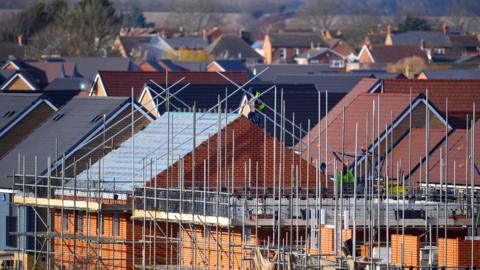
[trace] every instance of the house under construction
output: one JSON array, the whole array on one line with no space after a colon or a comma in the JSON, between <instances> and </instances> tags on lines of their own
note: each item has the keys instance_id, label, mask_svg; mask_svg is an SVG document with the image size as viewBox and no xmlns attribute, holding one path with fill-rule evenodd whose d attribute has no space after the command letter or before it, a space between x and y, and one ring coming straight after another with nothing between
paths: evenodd
<instances>
[{"instance_id":1,"label":"house under construction","mask_svg":"<svg viewBox=\"0 0 480 270\"><path fill-rule=\"evenodd\" d=\"M254 99L262 100L262 95L274 93L275 101L271 104L265 103L265 111L259 111L261 122L255 123L246 117L251 96L246 85L254 79L241 85L231 82L237 89L224 96L218 96L215 106L208 108L170 106L172 101L182 104L169 88L158 85L154 106L147 110L139 107L132 97L122 113L100 119L100 129L70 151L44 160L19 154L12 172L14 183L13 204L32 210L34 224L18 234L19 240L33 243L24 246L22 267L30 269L422 269L472 269L480 264L480 239L478 235L479 185L477 118L474 100L465 111L464 122L457 113L453 122L449 117L449 101L455 106L455 97L444 96L444 109L430 99L435 89L424 91L388 92L388 88L379 92L364 89L353 89L333 109L329 106L328 91L319 92L314 111L319 122L314 126L296 125L295 116L285 116L287 103L281 89L271 86ZM238 110L227 110L227 102L234 91L247 97ZM189 91L188 85L178 91Z\"/></svg>"}]
</instances>

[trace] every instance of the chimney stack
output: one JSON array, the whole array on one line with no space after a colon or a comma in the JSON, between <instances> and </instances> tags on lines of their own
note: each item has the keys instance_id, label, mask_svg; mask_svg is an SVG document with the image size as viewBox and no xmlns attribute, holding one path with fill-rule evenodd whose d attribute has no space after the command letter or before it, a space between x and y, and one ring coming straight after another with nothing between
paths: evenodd
<instances>
[{"instance_id":1,"label":"chimney stack","mask_svg":"<svg viewBox=\"0 0 480 270\"><path fill-rule=\"evenodd\" d=\"M445 34L445 35L449 33L449 28L448 23L449 22L445 21L442 26L443 33Z\"/></svg>"},{"instance_id":2,"label":"chimney stack","mask_svg":"<svg viewBox=\"0 0 480 270\"><path fill-rule=\"evenodd\" d=\"M392 32L392 24L389 22L387 25L387 35L390 35Z\"/></svg>"},{"instance_id":3,"label":"chimney stack","mask_svg":"<svg viewBox=\"0 0 480 270\"><path fill-rule=\"evenodd\" d=\"M420 49L423 50L425 49L425 40L423 39L421 39L420 44Z\"/></svg>"}]
</instances>

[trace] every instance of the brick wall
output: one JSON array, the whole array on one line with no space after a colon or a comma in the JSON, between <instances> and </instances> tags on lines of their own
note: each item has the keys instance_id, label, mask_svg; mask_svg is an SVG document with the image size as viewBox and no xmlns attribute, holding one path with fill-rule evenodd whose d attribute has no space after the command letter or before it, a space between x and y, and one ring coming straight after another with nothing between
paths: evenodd
<instances>
[{"instance_id":1,"label":"brick wall","mask_svg":"<svg viewBox=\"0 0 480 270\"><path fill-rule=\"evenodd\" d=\"M322 226L320 230L321 236L319 236L319 238L321 237L320 250L321 254L325 255L327 259L328 258L332 258L335 253L335 232L334 228L333 228ZM352 238L353 232L351 229L346 230L342 228L342 241L344 241ZM312 254L318 254L319 250L317 249L313 249L309 252ZM341 253L341 250L338 250L339 253Z\"/></svg>"},{"instance_id":2,"label":"brick wall","mask_svg":"<svg viewBox=\"0 0 480 270\"><path fill-rule=\"evenodd\" d=\"M471 266L471 260L472 242L461 237L453 239L447 239L447 253L445 254L445 238L439 238L438 243L438 266L445 266L449 267L454 266ZM476 266L480 265L480 241L476 240L474 243L474 263Z\"/></svg>"},{"instance_id":3,"label":"brick wall","mask_svg":"<svg viewBox=\"0 0 480 270\"><path fill-rule=\"evenodd\" d=\"M391 237L391 259L392 263L397 264L402 264L402 244L404 238L404 264L407 266L412 266L416 267L420 265L420 253L421 241L419 236L413 235L405 235L403 239L402 235L392 234Z\"/></svg>"}]
</instances>

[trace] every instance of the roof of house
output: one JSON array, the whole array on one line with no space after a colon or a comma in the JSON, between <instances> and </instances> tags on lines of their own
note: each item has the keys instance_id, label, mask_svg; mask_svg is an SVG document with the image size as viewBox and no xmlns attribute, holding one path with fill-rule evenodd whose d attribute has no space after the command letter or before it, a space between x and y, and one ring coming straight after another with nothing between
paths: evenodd
<instances>
[{"instance_id":1,"label":"roof of house","mask_svg":"<svg viewBox=\"0 0 480 270\"><path fill-rule=\"evenodd\" d=\"M308 74L282 75L278 75L275 82L281 84L314 84L317 89L323 91L327 91L330 93L346 93L350 91L361 79L366 77L370 77L370 75L363 74L343 73L328 73L326 74L316 74L312 75Z\"/></svg>"},{"instance_id":2,"label":"roof of house","mask_svg":"<svg viewBox=\"0 0 480 270\"><path fill-rule=\"evenodd\" d=\"M240 60L216 60L209 64L209 66L215 64L217 65L225 71L230 72L249 72L249 71L243 64Z\"/></svg>"},{"instance_id":3,"label":"roof of house","mask_svg":"<svg viewBox=\"0 0 480 270\"><path fill-rule=\"evenodd\" d=\"M77 186L86 186L88 177L93 180L89 183L91 187L98 185L98 181L99 177L97 168L101 165L103 173L102 178L102 188L109 191L132 191L132 181L137 185L141 185L151 177L159 173L168 167L168 164L172 164L192 150L194 146L192 138L194 130L193 119L195 114L186 112L171 112L163 115L152 122L129 139L124 142L117 148L92 165L90 172L84 171L77 176ZM219 113L197 113L195 122L196 146L200 144L218 131ZM221 114L220 128L222 128L229 123L240 116L237 114ZM132 169L132 141L135 140L135 147L134 164ZM149 171L150 177L144 178L145 169ZM170 149L170 156L166 157L167 149ZM171 133L169 137L168 132L169 129Z\"/></svg>"},{"instance_id":4,"label":"roof of house","mask_svg":"<svg viewBox=\"0 0 480 270\"><path fill-rule=\"evenodd\" d=\"M67 61L63 62L57 62L45 61L26 61L25 64L30 67L34 68L43 72L47 83L51 83L54 79L58 78L69 77L76 77L79 75L76 71L75 63ZM35 76L34 73L32 73L32 76ZM30 71L28 69L24 71Z\"/></svg>"},{"instance_id":5,"label":"roof of house","mask_svg":"<svg viewBox=\"0 0 480 270\"><path fill-rule=\"evenodd\" d=\"M82 78L59 78L55 79L43 89L46 91L55 91L62 90L60 91L69 90L84 90L88 87L89 83L88 79Z\"/></svg>"},{"instance_id":6,"label":"roof of house","mask_svg":"<svg viewBox=\"0 0 480 270\"><path fill-rule=\"evenodd\" d=\"M35 158L38 158L39 172L46 168L47 160L50 157L53 162L60 158L63 154L67 154L84 140L95 130L102 125L102 121L98 121L100 115L107 115L107 119L129 102L130 98L80 97L75 97L58 111L48 120L35 130L27 137L16 145L11 151L0 159L0 188L12 188L13 180L7 175L11 175L13 170L18 168L18 156L25 156L25 174L34 174L35 162Z\"/></svg>"},{"instance_id":7,"label":"roof of house","mask_svg":"<svg viewBox=\"0 0 480 270\"><path fill-rule=\"evenodd\" d=\"M261 59L263 58L253 49L241 38L237 36L229 35L223 35L205 48L206 52L211 55L216 59L244 59L248 58Z\"/></svg>"},{"instance_id":8,"label":"roof of house","mask_svg":"<svg viewBox=\"0 0 480 270\"><path fill-rule=\"evenodd\" d=\"M450 185L454 185L454 178L457 185L465 185L467 177L468 184L471 184L470 171L466 173L466 167L471 168L470 160L468 166L466 163L466 148L471 146L471 134L467 134L467 129L455 129L448 137L448 163L446 159L445 140L435 148L431 148L431 153L429 157L429 182L437 184L441 183L440 170L440 149L442 149L443 161L444 166L448 165L448 175L443 177L443 182L445 185L445 181ZM420 182L420 177L422 178L422 183L425 184L425 175L420 176L420 164L417 161L417 167L413 173L409 177L412 182L419 184ZM475 185L478 186L479 170L477 161L475 161ZM426 167L425 161L423 159L421 171L424 174ZM476 147L474 156L477 157L480 153L480 149ZM475 146L480 142L479 136L475 136ZM480 126L480 121L477 121L475 125L476 131ZM456 166L455 170L453 169L454 161Z\"/></svg>"},{"instance_id":9,"label":"roof of house","mask_svg":"<svg viewBox=\"0 0 480 270\"><path fill-rule=\"evenodd\" d=\"M450 40L447 35L446 35L441 31L408 31L410 32L394 33L391 36L393 45L414 45L420 47L422 40L425 42L425 48L449 48L453 46Z\"/></svg>"},{"instance_id":10,"label":"roof of house","mask_svg":"<svg viewBox=\"0 0 480 270\"><path fill-rule=\"evenodd\" d=\"M464 69L466 70L456 69L437 69L433 70L425 70L422 72L427 78L428 79L470 79L479 80L480 78L480 70Z\"/></svg>"},{"instance_id":11,"label":"roof of house","mask_svg":"<svg viewBox=\"0 0 480 270\"><path fill-rule=\"evenodd\" d=\"M421 50L419 46L409 45L397 45L393 46L379 45L373 45L367 47L370 54L375 62L376 63L394 63L398 61L408 57L417 56L427 60L427 57L425 52Z\"/></svg>"},{"instance_id":12,"label":"roof of house","mask_svg":"<svg viewBox=\"0 0 480 270\"><path fill-rule=\"evenodd\" d=\"M257 74L264 71L258 78L259 80L267 82L275 82L278 75L308 74L314 74L324 72L334 72L335 70L330 67L329 64L302 65L292 64L258 64L253 67L253 73Z\"/></svg>"},{"instance_id":13,"label":"roof of house","mask_svg":"<svg viewBox=\"0 0 480 270\"><path fill-rule=\"evenodd\" d=\"M0 93L0 132L1 132L12 123L33 105L37 103L40 100L45 100L45 97L40 94L32 94L34 93L28 95L11 93Z\"/></svg>"},{"instance_id":14,"label":"roof of house","mask_svg":"<svg viewBox=\"0 0 480 270\"><path fill-rule=\"evenodd\" d=\"M5 61L10 57L20 58L24 58L25 57L27 52L29 51L27 47L22 47L15 43L5 42L0 42L0 61Z\"/></svg>"},{"instance_id":15,"label":"roof of house","mask_svg":"<svg viewBox=\"0 0 480 270\"><path fill-rule=\"evenodd\" d=\"M166 39L166 41L172 48L177 49L181 48L194 49L205 49L208 45L208 40L201 37L174 37Z\"/></svg>"},{"instance_id":16,"label":"roof of house","mask_svg":"<svg viewBox=\"0 0 480 270\"><path fill-rule=\"evenodd\" d=\"M17 72L14 70L0 70L0 85L4 83L6 81Z\"/></svg>"},{"instance_id":17,"label":"roof of house","mask_svg":"<svg viewBox=\"0 0 480 270\"><path fill-rule=\"evenodd\" d=\"M337 52L327 47L315 47L317 48L312 48L295 57L296 58L300 58L311 59L328 52L338 55L338 56L343 58L344 56L341 55Z\"/></svg>"},{"instance_id":18,"label":"roof of house","mask_svg":"<svg viewBox=\"0 0 480 270\"><path fill-rule=\"evenodd\" d=\"M272 47L295 48L306 48L322 46L328 46L324 41L321 33L280 33L278 34L268 34Z\"/></svg>"},{"instance_id":19,"label":"roof of house","mask_svg":"<svg viewBox=\"0 0 480 270\"><path fill-rule=\"evenodd\" d=\"M164 83L168 79L168 84L172 84L183 78L182 83L195 83L199 84L203 83L214 84L221 84L230 83L220 75L214 72L144 72L133 72L111 71L99 71L99 76L104 86L108 96L131 96L132 87L136 98L141 92L145 84L153 81L157 83ZM224 75L237 83L244 83L250 80L246 72L225 72Z\"/></svg>"},{"instance_id":20,"label":"roof of house","mask_svg":"<svg viewBox=\"0 0 480 270\"><path fill-rule=\"evenodd\" d=\"M204 159L217 160L217 151L211 151L208 157L208 148L217 149L218 136L213 133L209 139L195 148L195 162L194 167L191 152L183 157L183 162L190 165L184 167L183 183L187 188L191 186L214 189L218 186L223 187L231 186L238 191L249 187L253 187L272 189L276 181L272 167L274 163L274 144L280 150L281 143L245 117L239 117L221 130L222 138L227 143L222 143L222 149L226 150L226 154L222 154L221 159L229 161L220 170L214 165L209 166L206 180L208 184L205 186L203 178L193 183L192 178L193 166L195 169L195 175L204 175ZM285 148L285 159L281 161L277 159L276 163L277 169L282 161L290 173L292 166L299 168L298 178L289 173L285 174L284 181L284 188L297 187L305 190L308 184L308 189L316 189L316 178L317 172L315 167L288 148ZM168 173L171 180L170 184L174 187L178 187L178 169L179 163L175 162L172 166L158 174L155 180L157 187L165 187L167 182L165 180ZM251 164L250 176L245 175L245 165ZM229 182L224 179L227 171L234 176ZM258 165L258 183L256 183L255 173ZM322 177L322 181L324 184L326 178ZM153 186L155 184L151 182L147 185ZM216 181L219 175L221 181ZM265 142L266 152L263 151ZM233 156L235 163L231 163ZM261 173L265 170L265 175Z\"/></svg>"},{"instance_id":21,"label":"roof of house","mask_svg":"<svg viewBox=\"0 0 480 270\"><path fill-rule=\"evenodd\" d=\"M55 91L47 90L32 90L34 91L26 90L21 91L13 90L3 90L2 93L7 93L12 94L23 95L27 96L41 94L55 106L59 108L63 106L75 96L79 95L80 91L81 90L53 90Z\"/></svg>"},{"instance_id":22,"label":"roof of house","mask_svg":"<svg viewBox=\"0 0 480 270\"><path fill-rule=\"evenodd\" d=\"M149 43L151 41L152 37L153 36L119 36L119 39L127 55L131 53L133 49L136 49L145 43Z\"/></svg>"},{"instance_id":23,"label":"roof of house","mask_svg":"<svg viewBox=\"0 0 480 270\"><path fill-rule=\"evenodd\" d=\"M472 103L480 104L480 95L478 89L480 89L480 80L445 80L441 79L423 80L396 80L386 79L382 81L382 87L377 90L386 93L400 93L409 94L411 89L414 95L421 93L426 94L426 90L428 89L428 98L438 109L443 114L445 114L445 110L446 98L448 98L448 106L449 122L458 128L464 126L465 126L466 116L468 114L472 115ZM480 107L476 106L478 112Z\"/></svg>"},{"instance_id":24,"label":"roof of house","mask_svg":"<svg viewBox=\"0 0 480 270\"><path fill-rule=\"evenodd\" d=\"M71 62L75 63L78 73L84 77L92 81L94 80L95 76L100 70L119 71L134 71L139 69L136 66L131 60L130 58L116 57L63 57L64 61Z\"/></svg>"},{"instance_id":25,"label":"roof of house","mask_svg":"<svg viewBox=\"0 0 480 270\"><path fill-rule=\"evenodd\" d=\"M476 35L450 35L448 36L452 44L453 49L454 48L467 48L471 47L475 48L480 46L480 43Z\"/></svg>"},{"instance_id":26,"label":"roof of house","mask_svg":"<svg viewBox=\"0 0 480 270\"><path fill-rule=\"evenodd\" d=\"M172 61L174 64L186 70L187 71L206 71L207 69L207 63L202 61Z\"/></svg>"}]
</instances>

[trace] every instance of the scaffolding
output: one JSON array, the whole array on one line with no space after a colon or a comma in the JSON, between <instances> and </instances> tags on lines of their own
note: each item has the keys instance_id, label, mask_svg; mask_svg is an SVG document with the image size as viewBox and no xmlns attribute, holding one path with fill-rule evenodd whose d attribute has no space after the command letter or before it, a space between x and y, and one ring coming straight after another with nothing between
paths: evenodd
<instances>
[{"instance_id":1,"label":"scaffolding","mask_svg":"<svg viewBox=\"0 0 480 270\"><path fill-rule=\"evenodd\" d=\"M135 114L133 90L131 112L118 122L107 126L91 140L101 139L102 143L87 151L84 156L67 163L65 159L49 160L46 172L42 172L35 157L35 174L26 174L24 157L19 156L18 167L14 171L13 204L32 209L34 224L30 231L18 232L20 239L35 243L22 251L33 260L32 269L274 269L371 269L378 267L382 269L469 269L477 266L480 243L477 234L480 198L476 190L475 138L475 120L469 120L466 137L469 141L465 150L466 185L448 185L445 177L452 166L447 156L440 154L441 183L429 184L429 107L425 113L425 151L423 184L417 186L406 180L399 160L389 160L394 143L393 137L386 136L381 145L359 152L358 123L355 128L355 152L349 154L345 149L345 107L342 116L342 149L332 149L340 158L332 160L318 149L310 149L313 142L325 145L325 153L329 149L327 124L325 138L311 138L310 122L306 128L295 123L295 117L287 118L282 90L273 86L256 98L260 100L267 91L275 91L275 106L266 105L266 109L273 112L273 118L262 112L263 128L269 122L275 127L273 136L266 133L254 151L260 152L262 164L251 161L239 165L234 156L242 144L235 135L236 130L230 130L226 102L236 92L250 93L244 88L263 72L241 85L218 73L236 87L235 91L218 98L218 104L204 112L197 112L196 108L183 103L193 116L190 126L177 130L170 115L176 108L170 108L170 99L177 99L178 91L188 91L188 84L172 94L169 90L181 81L165 86L156 84L162 91L157 96L166 107L166 149L160 156L154 148L137 161L135 139L139 131L134 125L142 119ZM107 131L111 129L131 133L129 143L131 148L130 181L105 178L105 169L101 159L92 163L91 153L103 148L105 156L109 153ZM470 245L470 264L449 266L446 260L450 238L467 235L464 241ZM366 145L374 145L383 131L380 126L380 98L372 106L372 115L366 117ZM208 134L202 143L208 143L207 159L195 150L201 142L197 122L210 113L217 114L216 134ZM420 259L413 263L406 238L414 236L419 245ZM354 176L353 184L343 180L345 156L353 157L353 164L347 164ZM300 143L300 147L294 151L284 144L287 136ZM175 156L177 147L191 148L190 156ZM319 160L301 159L302 154L318 151ZM189 140L173 143L178 135L187 132L192 132ZM163 182L159 180L159 163L166 161ZM323 108L319 93L318 107L319 121L322 108L327 113L328 97ZM448 126L445 130L445 149L448 149ZM412 168L411 149L409 145L408 168ZM203 164L203 170L195 172L197 162ZM408 132L412 130L412 116L410 112ZM215 138L215 146L210 147L210 138ZM307 137L308 143L302 144L302 137ZM474 105L471 119L476 119ZM284 128L287 121L293 130ZM442 263L435 257L444 255ZM76 170L83 166L87 168L82 172ZM392 171L394 161L398 172ZM86 178L78 179L81 172ZM277 109L277 96L281 106ZM126 126L124 120L131 120Z\"/></svg>"}]
</instances>

